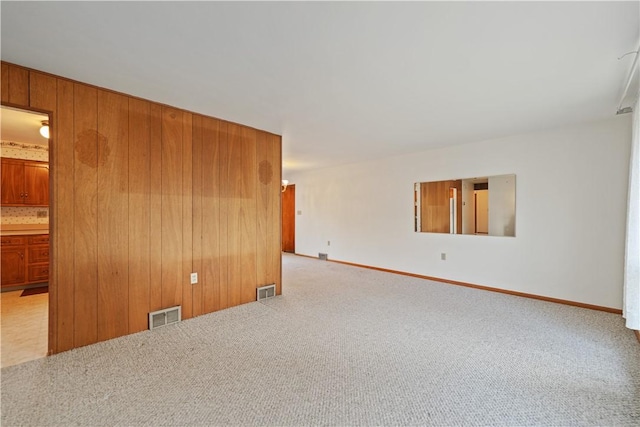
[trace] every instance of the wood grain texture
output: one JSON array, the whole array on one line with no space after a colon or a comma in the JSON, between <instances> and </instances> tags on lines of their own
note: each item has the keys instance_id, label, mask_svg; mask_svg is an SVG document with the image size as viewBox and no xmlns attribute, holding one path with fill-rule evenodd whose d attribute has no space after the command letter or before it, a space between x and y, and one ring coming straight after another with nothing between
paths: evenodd
<instances>
[{"instance_id":1,"label":"wood grain texture","mask_svg":"<svg viewBox=\"0 0 640 427\"><path fill-rule=\"evenodd\" d=\"M162 308L167 308L181 304L182 296L182 199L182 131L183 111L168 107L163 107L162 118L162 224L161 232L162 236Z\"/></svg>"},{"instance_id":2,"label":"wood grain texture","mask_svg":"<svg viewBox=\"0 0 640 427\"><path fill-rule=\"evenodd\" d=\"M265 132L258 132L256 142L257 186L256 220L257 224L257 255L256 259L257 271L256 283L260 286L271 284L276 284L277 293L280 285L280 272L279 274L281 225L280 216L281 173L280 162L279 139L272 135Z\"/></svg>"},{"instance_id":3,"label":"wood grain texture","mask_svg":"<svg viewBox=\"0 0 640 427\"><path fill-rule=\"evenodd\" d=\"M129 216L128 227L129 263L128 267L129 283L128 305L129 333L139 332L148 328L149 299L151 283L150 278L150 238L151 234L150 221L151 214L150 189L150 103L145 101L130 98L128 115L129 123L129 147L128 202Z\"/></svg>"},{"instance_id":4,"label":"wood grain texture","mask_svg":"<svg viewBox=\"0 0 640 427\"><path fill-rule=\"evenodd\" d=\"M9 88L8 86L9 97L8 102L12 104L24 106L29 106L29 70L13 65L9 65Z\"/></svg>"},{"instance_id":5,"label":"wood grain texture","mask_svg":"<svg viewBox=\"0 0 640 427\"><path fill-rule=\"evenodd\" d=\"M150 106L150 169L149 171L150 183L150 294L149 311L155 311L162 308L162 223L162 106L153 102Z\"/></svg>"},{"instance_id":6,"label":"wood grain texture","mask_svg":"<svg viewBox=\"0 0 640 427\"><path fill-rule=\"evenodd\" d=\"M270 206L273 201L270 194L271 186L274 176L274 167L269 160L268 152L267 137L265 132L258 132L256 136L256 169L258 173L256 175L256 247L256 284L263 285L269 284L269 271L268 250L269 244L268 240L271 236L271 225L269 220L270 212Z\"/></svg>"},{"instance_id":7,"label":"wood grain texture","mask_svg":"<svg viewBox=\"0 0 640 427\"><path fill-rule=\"evenodd\" d=\"M243 160L242 128L238 125L228 122L227 127L228 149L228 156L226 160L228 167L227 185L229 190L228 199L227 237L228 263L227 306L235 306L240 304L242 300L243 252L242 243L243 223L244 219L242 209L243 185Z\"/></svg>"},{"instance_id":8,"label":"wood grain texture","mask_svg":"<svg viewBox=\"0 0 640 427\"><path fill-rule=\"evenodd\" d=\"M75 263L74 243L75 229L74 223L75 191L74 173L75 169L74 140L74 83L59 79L57 86L57 104L53 117L55 125L50 152L51 162L50 168L53 189L50 222L52 281L49 286L50 300L50 352L54 353L68 350L75 347L74 338L75 297L74 293ZM56 320L56 336L51 336L52 320Z\"/></svg>"},{"instance_id":9,"label":"wood grain texture","mask_svg":"<svg viewBox=\"0 0 640 427\"><path fill-rule=\"evenodd\" d=\"M203 118L202 125L202 267L203 293L203 305L205 314L220 309L221 296L220 269L223 268L220 261L220 241L221 237L220 214L220 200L219 135L220 121L210 118Z\"/></svg>"},{"instance_id":10,"label":"wood grain texture","mask_svg":"<svg viewBox=\"0 0 640 427\"><path fill-rule=\"evenodd\" d=\"M129 330L128 320L129 316L128 304L129 224L128 196L129 174L128 132L129 128L128 97L100 90L98 96L98 279L98 341L106 340L127 334Z\"/></svg>"},{"instance_id":11,"label":"wood grain texture","mask_svg":"<svg viewBox=\"0 0 640 427\"><path fill-rule=\"evenodd\" d=\"M192 198L193 203L192 216L192 247L193 271L198 273L200 277L198 283L192 286L192 313L194 317L204 313L203 290L203 262L202 258L203 226L203 169L202 165L203 143L202 137L203 133L203 117L199 115L194 115L192 123L193 128L192 135Z\"/></svg>"},{"instance_id":12,"label":"wood grain texture","mask_svg":"<svg viewBox=\"0 0 640 427\"><path fill-rule=\"evenodd\" d=\"M9 65L3 62L1 65L1 79L0 98L2 103L9 103Z\"/></svg>"},{"instance_id":13,"label":"wood grain texture","mask_svg":"<svg viewBox=\"0 0 640 427\"><path fill-rule=\"evenodd\" d=\"M268 156L272 165L277 165L274 169L274 178L271 184L271 188L270 195L271 199L269 220L271 224L271 233L268 239L268 253L266 254L269 264L268 270L269 276L267 283L276 283L276 295L282 295L282 273L281 268L282 262L281 249L282 245L281 240L282 236L281 201L282 160L281 137L273 134L267 134Z\"/></svg>"},{"instance_id":14,"label":"wood grain texture","mask_svg":"<svg viewBox=\"0 0 640 427\"><path fill-rule=\"evenodd\" d=\"M276 282L280 294L280 202L281 156L280 137L243 126L164 106L26 68L2 62L2 100L14 106L51 112L51 253L49 351L54 353L146 329L148 312L169 306L182 305L185 318L254 300L256 286ZM259 159L272 164L272 181L263 184L260 180ZM190 286L189 273L199 272L200 284Z\"/></svg>"},{"instance_id":15,"label":"wood grain texture","mask_svg":"<svg viewBox=\"0 0 640 427\"><path fill-rule=\"evenodd\" d=\"M74 346L81 346L98 342L98 322L98 273L97 239L98 221L97 214L98 168L97 95L97 90L80 84L75 84L74 91L74 251L75 258L74 295Z\"/></svg>"},{"instance_id":16,"label":"wood grain texture","mask_svg":"<svg viewBox=\"0 0 640 427\"><path fill-rule=\"evenodd\" d=\"M256 190L257 184L256 151L256 130L243 126L241 135L242 151L240 211L241 237L241 267L242 275L240 304L256 301L257 275L257 223L256 219L257 211L257 194Z\"/></svg>"},{"instance_id":17,"label":"wood grain texture","mask_svg":"<svg viewBox=\"0 0 640 427\"><path fill-rule=\"evenodd\" d=\"M231 140L229 136L229 126L228 122L220 121L218 130L219 168L220 168L219 175L220 182L225 184L220 186L220 204L219 211L220 219L219 221L220 227L219 250L221 263L220 268L220 277L219 308L222 309L229 307L230 279L230 263L232 255L232 250L229 244L229 235L230 219L232 215L231 208L233 195L231 187L230 157L231 153Z\"/></svg>"},{"instance_id":18,"label":"wood grain texture","mask_svg":"<svg viewBox=\"0 0 640 427\"><path fill-rule=\"evenodd\" d=\"M192 167L192 148L193 115L190 113L184 113L183 117L182 136L182 196L182 261L183 267L181 276L182 280L182 318L187 319L193 317L193 310L192 287L190 280L190 275L193 270L193 238L192 234L193 230L192 215L193 206Z\"/></svg>"},{"instance_id":19,"label":"wood grain texture","mask_svg":"<svg viewBox=\"0 0 640 427\"><path fill-rule=\"evenodd\" d=\"M29 92L30 98L30 107L39 110L53 112L56 107L57 91L57 79L51 76L31 71L29 79L30 88ZM55 135L55 124L50 118L50 136Z\"/></svg>"}]
</instances>

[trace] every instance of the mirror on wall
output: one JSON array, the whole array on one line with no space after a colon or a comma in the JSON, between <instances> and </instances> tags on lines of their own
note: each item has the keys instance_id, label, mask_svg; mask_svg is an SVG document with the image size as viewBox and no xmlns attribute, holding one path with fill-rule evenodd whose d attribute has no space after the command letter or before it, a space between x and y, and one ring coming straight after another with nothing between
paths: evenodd
<instances>
[{"instance_id":1,"label":"mirror on wall","mask_svg":"<svg viewBox=\"0 0 640 427\"><path fill-rule=\"evenodd\" d=\"M515 205L516 197L515 174L502 175L428 182L419 182L414 184L414 228L416 232L515 237L515 220L516 216Z\"/></svg>"}]
</instances>

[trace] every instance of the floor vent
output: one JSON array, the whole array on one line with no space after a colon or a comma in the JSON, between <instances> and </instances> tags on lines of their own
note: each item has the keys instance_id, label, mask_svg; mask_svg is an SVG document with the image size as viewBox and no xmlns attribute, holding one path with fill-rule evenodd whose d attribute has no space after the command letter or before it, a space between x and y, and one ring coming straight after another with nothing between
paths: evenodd
<instances>
[{"instance_id":1,"label":"floor vent","mask_svg":"<svg viewBox=\"0 0 640 427\"><path fill-rule=\"evenodd\" d=\"M319 253L318 256L319 259L322 260L327 261L328 259L328 254L324 253Z\"/></svg>"},{"instance_id":2,"label":"floor vent","mask_svg":"<svg viewBox=\"0 0 640 427\"><path fill-rule=\"evenodd\" d=\"M181 320L181 305L149 313L149 329L152 330L159 327L168 325L182 321Z\"/></svg>"},{"instance_id":3,"label":"floor vent","mask_svg":"<svg viewBox=\"0 0 640 427\"><path fill-rule=\"evenodd\" d=\"M276 292L275 288L275 284L270 284L272 285L268 285L257 288L257 301L258 301L269 298L274 297Z\"/></svg>"}]
</instances>

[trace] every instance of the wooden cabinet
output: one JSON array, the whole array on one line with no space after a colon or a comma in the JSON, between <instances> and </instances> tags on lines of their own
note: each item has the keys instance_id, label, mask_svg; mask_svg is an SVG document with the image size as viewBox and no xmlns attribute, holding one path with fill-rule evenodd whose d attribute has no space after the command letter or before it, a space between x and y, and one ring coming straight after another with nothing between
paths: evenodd
<instances>
[{"instance_id":1,"label":"wooden cabinet","mask_svg":"<svg viewBox=\"0 0 640 427\"><path fill-rule=\"evenodd\" d=\"M20 235L18 236L6 236L1 238L1 287L5 287L47 282L49 275L49 235Z\"/></svg>"},{"instance_id":2,"label":"wooden cabinet","mask_svg":"<svg viewBox=\"0 0 640 427\"><path fill-rule=\"evenodd\" d=\"M1 163L0 201L3 206L49 206L49 168L48 163L17 159L2 158Z\"/></svg>"}]
</instances>

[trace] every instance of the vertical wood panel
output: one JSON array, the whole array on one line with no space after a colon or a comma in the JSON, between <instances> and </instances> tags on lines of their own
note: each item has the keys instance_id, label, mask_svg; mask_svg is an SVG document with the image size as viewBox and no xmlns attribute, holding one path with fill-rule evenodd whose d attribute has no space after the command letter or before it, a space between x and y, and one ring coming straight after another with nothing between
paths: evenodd
<instances>
[{"instance_id":1,"label":"vertical wood panel","mask_svg":"<svg viewBox=\"0 0 640 427\"><path fill-rule=\"evenodd\" d=\"M229 231L230 225L231 209L232 193L230 184L230 169L231 141L229 135L229 123L222 121L219 124L218 138L219 152L219 177L221 185L220 190L220 237L219 241L220 261L220 299L219 303L220 309L229 307L230 279L230 272L229 274L231 255L229 240L230 233Z\"/></svg>"},{"instance_id":2,"label":"vertical wood panel","mask_svg":"<svg viewBox=\"0 0 640 427\"><path fill-rule=\"evenodd\" d=\"M257 226L256 247L256 272L256 281L259 286L268 284L268 239L270 236L270 228L269 217L271 200L270 195L270 186L274 176L273 165L269 162L268 155L268 147L265 132L258 132L256 136L256 156L257 182L256 187L257 191L256 198L256 222Z\"/></svg>"},{"instance_id":3,"label":"vertical wood panel","mask_svg":"<svg viewBox=\"0 0 640 427\"><path fill-rule=\"evenodd\" d=\"M165 308L181 304L182 296L181 276L182 272L182 205L181 201L182 183L182 131L183 111L163 106L162 121L162 225L161 231L162 235L162 307Z\"/></svg>"},{"instance_id":4,"label":"vertical wood panel","mask_svg":"<svg viewBox=\"0 0 640 427\"><path fill-rule=\"evenodd\" d=\"M193 223L192 236L193 234L193 271L198 272L199 276L199 282L193 286L192 297L193 301L192 306L192 312L193 316L198 316L204 313L203 308L203 282L204 278L203 273L202 253L203 199L202 156L202 139L203 127L202 123L203 117L199 115L194 115L193 120L192 147L192 167L193 209L192 213Z\"/></svg>"},{"instance_id":5,"label":"vertical wood panel","mask_svg":"<svg viewBox=\"0 0 640 427\"><path fill-rule=\"evenodd\" d=\"M270 236L267 240L269 244L267 257L269 264L268 270L269 276L268 283L276 283L276 294L280 295L282 293L281 264L282 259L281 252L281 241L282 233L281 228L282 224L281 215L281 189L282 171L281 167L282 163L281 150L281 137L273 134L267 134L268 156L272 165L274 165L274 178L271 183L270 192L271 206L269 218L270 226Z\"/></svg>"},{"instance_id":6,"label":"vertical wood panel","mask_svg":"<svg viewBox=\"0 0 640 427\"><path fill-rule=\"evenodd\" d=\"M128 234L129 230L128 191L129 180L128 149L128 97L101 90L98 94L98 341L106 340L127 334L129 329L128 322L128 269L129 259Z\"/></svg>"},{"instance_id":7,"label":"vertical wood panel","mask_svg":"<svg viewBox=\"0 0 640 427\"><path fill-rule=\"evenodd\" d=\"M9 65L3 62L1 65L1 84L0 95L2 103L9 103Z\"/></svg>"},{"instance_id":8,"label":"vertical wood panel","mask_svg":"<svg viewBox=\"0 0 640 427\"><path fill-rule=\"evenodd\" d=\"M75 168L74 143L74 84L70 82L60 79L57 86L57 107L53 117L55 121L54 136L51 171L53 187L52 208L52 214L50 220L54 222L50 227L52 232L51 238L52 254L51 261L56 279L52 287L56 293L57 341L55 348L56 352L68 350L75 347L74 342L74 274L75 270L74 239L75 230L74 223L75 190L74 175Z\"/></svg>"},{"instance_id":9,"label":"vertical wood panel","mask_svg":"<svg viewBox=\"0 0 640 427\"><path fill-rule=\"evenodd\" d=\"M97 90L80 84L74 84L74 91L74 254L75 258L74 293L74 346L81 346L97 342L98 337L97 324L97 231L98 227L97 216L97 170L98 162L97 103Z\"/></svg>"},{"instance_id":10,"label":"vertical wood panel","mask_svg":"<svg viewBox=\"0 0 640 427\"><path fill-rule=\"evenodd\" d=\"M182 252L183 260L182 283L182 316L184 319L193 317L193 310L192 287L190 280L190 273L193 272L193 246L192 233L193 229L192 216L193 191L192 182L192 131L193 121L191 113L184 113L183 118L182 159L183 159L182 172L182 225L182 235L183 245Z\"/></svg>"},{"instance_id":11,"label":"vertical wood panel","mask_svg":"<svg viewBox=\"0 0 640 427\"><path fill-rule=\"evenodd\" d=\"M242 169L243 165L242 160L242 128L238 125L231 123L227 123L228 147L228 176L227 181L229 193L228 194L229 215L227 219L227 231L228 267L228 306L235 306L240 304L242 299L242 231L243 227L242 202L242 185L243 173Z\"/></svg>"},{"instance_id":12,"label":"vertical wood panel","mask_svg":"<svg viewBox=\"0 0 640 427\"><path fill-rule=\"evenodd\" d=\"M128 195L129 215L129 332L133 333L147 329L150 298L150 245L151 225L150 180L150 102L129 98L129 191Z\"/></svg>"},{"instance_id":13,"label":"vertical wood panel","mask_svg":"<svg viewBox=\"0 0 640 427\"><path fill-rule=\"evenodd\" d=\"M29 107L29 71L23 68L11 65L9 67L9 85L8 89L9 95L8 100L10 103L20 105L25 107Z\"/></svg>"},{"instance_id":14,"label":"vertical wood panel","mask_svg":"<svg viewBox=\"0 0 640 427\"><path fill-rule=\"evenodd\" d=\"M150 181L150 294L149 311L155 311L162 308L162 233L162 185L161 181L162 177L162 108L159 104L152 103L150 107L150 167L149 171Z\"/></svg>"},{"instance_id":15,"label":"vertical wood panel","mask_svg":"<svg viewBox=\"0 0 640 427\"><path fill-rule=\"evenodd\" d=\"M37 72L30 72L29 82L30 107L51 112L55 111L57 107L57 79ZM57 314L57 299L58 293L56 276L57 272L57 265L51 261L49 272L50 281L49 284L49 321L48 348L50 353L55 353L57 346L57 329L58 325ZM49 162L52 163L51 159L58 145L56 142L56 132L58 128L55 122L55 115L49 117L51 128L51 141L55 142L49 148L50 157ZM49 181L55 183L55 178L54 174L58 171L56 167L49 167ZM56 207L54 203L50 203L51 207L49 220L51 228L55 219L53 212ZM52 240L56 238L56 233L52 233L50 237L50 253L52 253L51 248L57 245ZM54 185L49 185L50 191L55 191ZM53 198L47 198L52 202Z\"/></svg>"},{"instance_id":16,"label":"vertical wood panel","mask_svg":"<svg viewBox=\"0 0 640 427\"><path fill-rule=\"evenodd\" d=\"M2 101L52 112L52 190L51 229L52 269L50 351L57 352L146 329L148 312L181 303L185 318L254 300L256 286L275 282L280 294L280 202L281 156L280 137L237 125L130 98L2 62ZM272 166L270 183L261 183L259 164L268 160ZM192 271L200 272L200 284L191 286L188 274Z\"/></svg>"},{"instance_id":17,"label":"vertical wood panel","mask_svg":"<svg viewBox=\"0 0 640 427\"><path fill-rule=\"evenodd\" d=\"M242 274L240 303L246 303L256 300L257 274L256 256L257 248L256 193L256 130L243 126L241 135L242 165L240 169L242 173L241 180L240 210L241 236L241 268Z\"/></svg>"},{"instance_id":18,"label":"vertical wood panel","mask_svg":"<svg viewBox=\"0 0 640 427\"><path fill-rule=\"evenodd\" d=\"M220 283L220 182L219 155L219 121L209 118L203 118L203 138L202 161L203 193L202 206L203 210L202 231L203 235L202 246L203 292L204 312L208 313L220 309L220 300L221 296Z\"/></svg>"},{"instance_id":19,"label":"vertical wood panel","mask_svg":"<svg viewBox=\"0 0 640 427\"><path fill-rule=\"evenodd\" d=\"M31 71L29 79L30 88L29 92L30 96L30 107L38 109L53 112L56 107L56 102L57 96L56 89L57 85L56 83L57 79L54 77ZM56 123L50 123L53 127Z\"/></svg>"}]
</instances>

